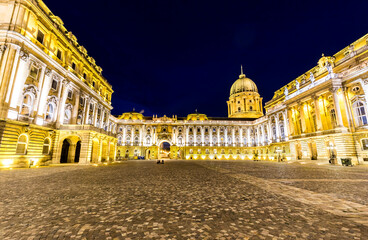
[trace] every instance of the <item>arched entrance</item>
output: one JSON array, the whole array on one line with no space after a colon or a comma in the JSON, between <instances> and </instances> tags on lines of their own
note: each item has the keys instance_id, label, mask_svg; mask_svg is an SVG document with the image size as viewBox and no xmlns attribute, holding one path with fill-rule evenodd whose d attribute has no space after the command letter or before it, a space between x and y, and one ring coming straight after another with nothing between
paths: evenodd
<instances>
[{"instance_id":1,"label":"arched entrance","mask_svg":"<svg viewBox=\"0 0 368 240\"><path fill-rule=\"evenodd\" d=\"M60 163L68 163L68 157L69 153L70 143L68 139L66 139L63 141L61 153Z\"/></svg>"},{"instance_id":2,"label":"arched entrance","mask_svg":"<svg viewBox=\"0 0 368 240\"><path fill-rule=\"evenodd\" d=\"M159 153L159 158L165 158L170 159L170 152L171 144L169 142L165 141L164 141L158 146L160 146Z\"/></svg>"},{"instance_id":3,"label":"arched entrance","mask_svg":"<svg viewBox=\"0 0 368 240\"><path fill-rule=\"evenodd\" d=\"M60 163L78 163L80 158L81 146L81 141L80 137L76 136L70 136L66 138L62 141L62 143L60 153Z\"/></svg>"},{"instance_id":4,"label":"arched entrance","mask_svg":"<svg viewBox=\"0 0 368 240\"><path fill-rule=\"evenodd\" d=\"M79 162L81 147L81 141L78 141L76 147L75 157L75 161L73 162Z\"/></svg>"}]
</instances>

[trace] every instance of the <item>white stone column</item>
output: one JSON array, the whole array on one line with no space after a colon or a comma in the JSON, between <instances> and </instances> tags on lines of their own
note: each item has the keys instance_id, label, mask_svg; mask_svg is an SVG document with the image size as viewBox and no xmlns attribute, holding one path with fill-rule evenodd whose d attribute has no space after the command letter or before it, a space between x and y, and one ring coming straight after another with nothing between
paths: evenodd
<instances>
[{"instance_id":1,"label":"white stone column","mask_svg":"<svg viewBox=\"0 0 368 240\"><path fill-rule=\"evenodd\" d=\"M247 138L248 147L251 147L252 143L251 138L251 132L250 127L248 127L247 132L248 137Z\"/></svg>"},{"instance_id":2,"label":"white stone column","mask_svg":"<svg viewBox=\"0 0 368 240\"><path fill-rule=\"evenodd\" d=\"M72 124L76 124L77 122L79 108L80 98L80 92L79 90L75 90L74 93L75 101L75 105L74 103L73 109L71 121Z\"/></svg>"},{"instance_id":3,"label":"white stone column","mask_svg":"<svg viewBox=\"0 0 368 240\"><path fill-rule=\"evenodd\" d=\"M47 102L47 98L51 87L52 80L52 76L51 71L49 68L45 67L44 71L45 71L43 83L41 89L40 87L39 100L37 112L36 124L41 125L43 125L43 121L44 119L43 114L44 116L47 105L46 107Z\"/></svg>"},{"instance_id":4,"label":"white stone column","mask_svg":"<svg viewBox=\"0 0 368 240\"><path fill-rule=\"evenodd\" d=\"M135 140L134 142L135 136L135 126L132 126L131 133L131 146L134 146L134 144Z\"/></svg>"},{"instance_id":5,"label":"white stone column","mask_svg":"<svg viewBox=\"0 0 368 240\"><path fill-rule=\"evenodd\" d=\"M239 131L240 137L240 145L242 148L243 144L243 129L241 126Z\"/></svg>"},{"instance_id":6,"label":"white stone column","mask_svg":"<svg viewBox=\"0 0 368 240\"><path fill-rule=\"evenodd\" d=\"M210 125L209 131L210 139L210 146L213 146L213 135L212 137L213 133L213 129Z\"/></svg>"},{"instance_id":7,"label":"white stone column","mask_svg":"<svg viewBox=\"0 0 368 240\"><path fill-rule=\"evenodd\" d=\"M89 97L85 97L85 104L84 119L84 124L88 124L88 123L90 108L91 99Z\"/></svg>"},{"instance_id":8,"label":"white stone column","mask_svg":"<svg viewBox=\"0 0 368 240\"><path fill-rule=\"evenodd\" d=\"M235 128L232 128L232 142L233 144L231 145L235 146Z\"/></svg>"},{"instance_id":9,"label":"white stone column","mask_svg":"<svg viewBox=\"0 0 368 240\"><path fill-rule=\"evenodd\" d=\"M280 142L280 137L281 139L280 132L279 119L279 115L277 114L276 113L275 119L276 135L276 142Z\"/></svg>"},{"instance_id":10,"label":"white stone column","mask_svg":"<svg viewBox=\"0 0 368 240\"><path fill-rule=\"evenodd\" d=\"M126 143L126 130L127 132L126 126L123 126L123 138L122 143L125 147Z\"/></svg>"},{"instance_id":11,"label":"white stone column","mask_svg":"<svg viewBox=\"0 0 368 240\"><path fill-rule=\"evenodd\" d=\"M200 145L204 146L205 143L204 138L204 128L205 127L201 126L201 140L202 144Z\"/></svg>"},{"instance_id":12,"label":"white stone column","mask_svg":"<svg viewBox=\"0 0 368 240\"><path fill-rule=\"evenodd\" d=\"M217 138L218 142L217 145L220 146L221 139L220 138L220 129L221 128L217 127Z\"/></svg>"},{"instance_id":13,"label":"white stone column","mask_svg":"<svg viewBox=\"0 0 368 240\"><path fill-rule=\"evenodd\" d=\"M65 79L62 82L62 89L61 96L59 104L57 119L56 127L60 127L61 124L63 124L64 118L65 103L67 98L69 87L69 81Z\"/></svg>"},{"instance_id":14,"label":"white stone column","mask_svg":"<svg viewBox=\"0 0 368 240\"><path fill-rule=\"evenodd\" d=\"M283 115L284 125L284 129L285 141L288 141L289 139L289 133L288 129L289 129L288 125L287 116L287 110L286 110L282 113Z\"/></svg>"},{"instance_id":15,"label":"white stone column","mask_svg":"<svg viewBox=\"0 0 368 240\"><path fill-rule=\"evenodd\" d=\"M265 142L265 134L264 127L265 126L261 125L262 140L262 145L263 145L267 144Z\"/></svg>"},{"instance_id":16,"label":"white stone column","mask_svg":"<svg viewBox=\"0 0 368 240\"><path fill-rule=\"evenodd\" d=\"M98 103L94 103L93 119L92 121L94 127L95 126L97 125L98 112L99 106L98 108Z\"/></svg>"},{"instance_id":17,"label":"white stone column","mask_svg":"<svg viewBox=\"0 0 368 240\"><path fill-rule=\"evenodd\" d=\"M225 141L225 146L228 146L228 139L227 135L228 131L228 127L226 125L224 132L224 141L225 139L224 143Z\"/></svg>"},{"instance_id":18,"label":"white stone column","mask_svg":"<svg viewBox=\"0 0 368 240\"><path fill-rule=\"evenodd\" d=\"M319 97L317 96L312 96L314 103L316 118L316 127L317 131L321 131L322 129L322 123L320 113L319 104L319 100L318 102Z\"/></svg>"},{"instance_id":19,"label":"white stone column","mask_svg":"<svg viewBox=\"0 0 368 240\"><path fill-rule=\"evenodd\" d=\"M339 101L337 93L339 89L339 87L333 87L332 89L331 87L332 94L333 92L333 96L335 111L337 119L337 127L343 127L342 115L341 114L341 109L339 105Z\"/></svg>"}]
</instances>

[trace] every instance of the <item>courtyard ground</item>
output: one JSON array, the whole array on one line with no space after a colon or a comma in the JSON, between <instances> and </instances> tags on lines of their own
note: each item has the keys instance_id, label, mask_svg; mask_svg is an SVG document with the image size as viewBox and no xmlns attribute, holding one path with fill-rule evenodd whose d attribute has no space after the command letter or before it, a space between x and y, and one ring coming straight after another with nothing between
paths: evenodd
<instances>
[{"instance_id":1,"label":"courtyard ground","mask_svg":"<svg viewBox=\"0 0 368 240\"><path fill-rule=\"evenodd\" d=\"M169 160L162 164L158 164L154 161L128 161L123 163L104 166L71 166L5 170L0 170L0 239L244 239L368 239L368 168L307 165L265 162L241 161L187 161Z\"/></svg>"}]
</instances>

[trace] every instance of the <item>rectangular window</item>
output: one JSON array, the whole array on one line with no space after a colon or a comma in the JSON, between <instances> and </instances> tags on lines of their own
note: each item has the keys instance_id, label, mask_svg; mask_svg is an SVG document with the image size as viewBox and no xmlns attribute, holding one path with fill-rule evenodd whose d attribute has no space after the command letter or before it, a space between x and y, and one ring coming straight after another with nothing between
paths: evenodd
<instances>
[{"instance_id":1,"label":"rectangular window","mask_svg":"<svg viewBox=\"0 0 368 240\"><path fill-rule=\"evenodd\" d=\"M57 58L61 60L62 60L62 52L59 48L57 51Z\"/></svg>"},{"instance_id":2,"label":"rectangular window","mask_svg":"<svg viewBox=\"0 0 368 240\"><path fill-rule=\"evenodd\" d=\"M87 78L87 74L85 73L83 73L83 77L86 81Z\"/></svg>"},{"instance_id":3,"label":"rectangular window","mask_svg":"<svg viewBox=\"0 0 368 240\"><path fill-rule=\"evenodd\" d=\"M363 150L368 150L368 139L362 139L362 146Z\"/></svg>"},{"instance_id":4,"label":"rectangular window","mask_svg":"<svg viewBox=\"0 0 368 240\"><path fill-rule=\"evenodd\" d=\"M53 90L57 90L58 82L54 79L53 79L51 87Z\"/></svg>"},{"instance_id":5,"label":"rectangular window","mask_svg":"<svg viewBox=\"0 0 368 240\"><path fill-rule=\"evenodd\" d=\"M37 37L37 41L41 43L42 45L44 41L44 33L42 31L38 30Z\"/></svg>"},{"instance_id":6,"label":"rectangular window","mask_svg":"<svg viewBox=\"0 0 368 240\"><path fill-rule=\"evenodd\" d=\"M72 99L73 92L70 90L68 93L68 99Z\"/></svg>"},{"instance_id":7,"label":"rectangular window","mask_svg":"<svg viewBox=\"0 0 368 240\"><path fill-rule=\"evenodd\" d=\"M80 105L83 106L84 106L84 98L82 97L80 97Z\"/></svg>"},{"instance_id":8,"label":"rectangular window","mask_svg":"<svg viewBox=\"0 0 368 240\"><path fill-rule=\"evenodd\" d=\"M37 80L39 69L32 65L32 67L31 67L29 76L36 80Z\"/></svg>"},{"instance_id":9,"label":"rectangular window","mask_svg":"<svg viewBox=\"0 0 368 240\"><path fill-rule=\"evenodd\" d=\"M95 87L95 81L93 81L92 86Z\"/></svg>"},{"instance_id":10,"label":"rectangular window","mask_svg":"<svg viewBox=\"0 0 368 240\"><path fill-rule=\"evenodd\" d=\"M76 70L76 65L73 61L72 63L72 69L75 70Z\"/></svg>"}]
</instances>

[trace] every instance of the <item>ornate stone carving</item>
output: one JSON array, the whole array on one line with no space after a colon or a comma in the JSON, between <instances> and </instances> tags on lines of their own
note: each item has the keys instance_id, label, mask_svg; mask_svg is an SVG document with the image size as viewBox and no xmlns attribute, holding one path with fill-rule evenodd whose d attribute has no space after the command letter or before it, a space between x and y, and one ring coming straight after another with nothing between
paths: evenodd
<instances>
[{"instance_id":1,"label":"ornate stone carving","mask_svg":"<svg viewBox=\"0 0 368 240\"><path fill-rule=\"evenodd\" d=\"M298 80L296 80L295 83L296 89L299 90L300 86L300 84Z\"/></svg>"},{"instance_id":2,"label":"ornate stone carving","mask_svg":"<svg viewBox=\"0 0 368 240\"><path fill-rule=\"evenodd\" d=\"M29 58L29 56L28 52L27 52L23 49L21 50L20 51L20 57L22 61L23 59L23 61L27 62Z\"/></svg>"},{"instance_id":3,"label":"ornate stone carving","mask_svg":"<svg viewBox=\"0 0 368 240\"><path fill-rule=\"evenodd\" d=\"M52 70L50 68L46 67L45 70L45 75L49 77L50 77Z\"/></svg>"},{"instance_id":4,"label":"ornate stone carving","mask_svg":"<svg viewBox=\"0 0 368 240\"><path fill-rule=\"evenodd\" d=\"M48 97L48 102L50 103L54 103L56 106L58 102L58 98L54 95Z\"/></svg>"},{"instance_id":5,"label":"ornate stone carving","mask_svg":"<svg viewBox=\"0 0 368 240\"><path fill-rule=\"evenodd\" d=\"M309 80L312 82L310 83L314 83L315 79L313 72L310 72L310 75Z\"/></svg>"},{"instance_id":6,"label":"ornate stone carving","mask_svg":"<svg viewBox=\"0 0 368 240\"><path fill-rule=\"evenodd\" d=\"M6 48L7 50L7 45L5 44L1 45L0 46L0 53L1 55L4 51L5 53Z\"/></svg>"},{"instance_id":7,"label":"ornate stone carving","mask_svg":"<svg viewBox=\"0 0 368 240\"><path fill-rule=\"evenodd\" d=\"M37 95L38 90L36 86L32 85L26 85L24 89L23 94L30 93L34 95L34 96L38 96Z\"/></svg>"},{"instance_id":8,"label":"ornate stone carving","mask_svg":"<svg viewBox=\"0 0 368 240\"><path fill-rule=\"evenodd\" d=\"M340 88L341 87L331 87L330 89L329 87L329 91L332 93L336 93Z\"/></svg>"}]
</instances>

